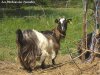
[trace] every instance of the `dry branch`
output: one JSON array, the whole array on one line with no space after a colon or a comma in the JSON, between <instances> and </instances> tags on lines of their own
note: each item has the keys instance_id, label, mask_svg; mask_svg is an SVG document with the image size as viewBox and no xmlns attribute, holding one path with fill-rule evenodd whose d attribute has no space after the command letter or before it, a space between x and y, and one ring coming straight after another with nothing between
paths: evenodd
<instances>
[{"instance_id":1,"label":"dry branch","mask_svg":"<svg viewBox=\"0 0 100 75\"><path fill-rule=\"evenodd\" d=\"M90 52L95 54L99 54L100 55L100 52L95 52L95 51L87 50L82 48L82 50L84 51L83 53L77 56L78 56L73 58L73 60L76 60L77 58L81 57L83 54L85 54L86 52ZM72 49L77 50L73 48ZM85 50L85 51L84 50Z\"/></svg>"}]
</instances>

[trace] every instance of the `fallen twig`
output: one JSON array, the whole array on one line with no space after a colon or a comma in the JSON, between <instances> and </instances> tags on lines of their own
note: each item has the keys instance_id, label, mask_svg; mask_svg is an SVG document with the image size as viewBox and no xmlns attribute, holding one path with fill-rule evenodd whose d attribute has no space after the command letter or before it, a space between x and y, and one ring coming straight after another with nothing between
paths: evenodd
<instances>
[{"instance_id":1,"label":"fallen twig","mask_svg":"<svg viewBox=\"0 0 100 75\"><path fill-rule=\"evenodd\" d=\"M82 75L82 70L81 69L73 59L73 58L70 51L68 47L66 48L68 49L71 59L72 57L72 60L79 70L80 70L80 71Z\"/></svg>"}]
</instances>

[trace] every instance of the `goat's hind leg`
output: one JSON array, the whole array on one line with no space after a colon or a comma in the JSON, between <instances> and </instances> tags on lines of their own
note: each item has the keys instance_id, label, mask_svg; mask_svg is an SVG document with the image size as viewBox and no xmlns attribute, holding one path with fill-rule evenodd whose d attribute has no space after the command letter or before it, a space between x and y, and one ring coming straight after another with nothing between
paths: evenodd
<instances>
[{"instance_id":1,"label":"goat's hind leg","mask_svg":"<svg viewBox=\"0 0 100 75\"><path fill-rule=\"evenodd\" d=\"M40 60L41 64L41 68L44 69L45 69L45 64L46 54L43 53L41 56Z\"/></svg>"},{"instance_id":2,"label":"goat's hind leg","mask_svg":"<svg viewBox=\"0 0 100 75\"><path fill-rule=\"evenodd\" d=\"M52 60L52 64L55 65L56 63L55 64L55 59L57 55L53 49L52 51L52 55L51 56Z\"/></svg>"}]
</instances>

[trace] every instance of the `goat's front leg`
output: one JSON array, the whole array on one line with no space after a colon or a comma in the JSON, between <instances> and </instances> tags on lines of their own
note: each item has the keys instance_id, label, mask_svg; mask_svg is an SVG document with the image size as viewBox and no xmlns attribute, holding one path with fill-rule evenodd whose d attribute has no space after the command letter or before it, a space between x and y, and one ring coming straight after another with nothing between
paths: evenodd
<instances>
[{"instance_id":1,"label":"goat's front leg","mask_svg":"<svg viewBox=\"0 0 100 75\"><path fill-rule=\"evenodd\" d=\"M57 54L53 49L52 51L52 55L51 56L52 60L52 64L55 65L56 64L55 61Z\"/></svg>"}]
</instances>

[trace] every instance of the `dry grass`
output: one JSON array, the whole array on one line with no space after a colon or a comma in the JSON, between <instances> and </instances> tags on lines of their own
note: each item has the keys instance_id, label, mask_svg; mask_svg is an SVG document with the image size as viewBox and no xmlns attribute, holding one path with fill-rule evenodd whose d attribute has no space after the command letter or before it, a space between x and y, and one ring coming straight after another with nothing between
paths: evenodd
<instances>
[{"instance_id":1,"label":"dry grass","mask_svg":"<svg viewBox=\"0 0 100 75\"><path fill-rule=\"evenodd\" d=\"M56 61L56 62L58 65L62 63L66 62L66 64L58 67L53 68L55 67L50 66L47 68L43 70L42 69L38 67L40 65L37 65L37 69L36 67L35 70L31 73L26 72L26 71L21 68L17 67L19 66L19 64L6 61L0 61L0 72L1 74L0 75L100 75L100 62L97 60L100 60L100 59L94 59L96 60L92 63L82 63L78 58L76 61L77 65L81 68L82 74L80 71L73 62L68 62L71 60L69 55L65 55L63 56L59 55ZM45 62L48 63L48 61Z\"/></svg>"}]
</instances>

